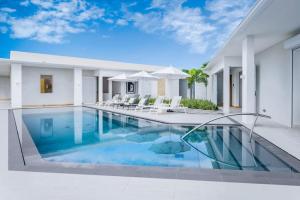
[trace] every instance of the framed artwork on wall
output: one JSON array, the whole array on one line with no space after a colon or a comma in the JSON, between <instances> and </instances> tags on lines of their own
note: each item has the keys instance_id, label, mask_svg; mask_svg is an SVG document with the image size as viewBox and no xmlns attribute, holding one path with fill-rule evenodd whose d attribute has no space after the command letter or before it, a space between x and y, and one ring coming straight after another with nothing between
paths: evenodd
<instances>
[{"instance_id":1,"label":"framed artwork on wall","mask_svg":"<svg viewBox=\"0 0 300 200\"><path fill-rule=\"evenodd\" d=\"M136 89L135 87L135 83L133 82L126 82L126 93L129 94L134 94Z\"/></svg>"},{"instance_id":2,"label":"framed artwork on wall","mask_svg":"<svg viewBox=\"0 0 300 200\"><path fill-rule=\"evenodd\" d=\"M53 91L53 82L52 82L53 80L52 75L41 75L40 78L40 92L43 93L52 93Z\"/></svg>"}]
</instances>

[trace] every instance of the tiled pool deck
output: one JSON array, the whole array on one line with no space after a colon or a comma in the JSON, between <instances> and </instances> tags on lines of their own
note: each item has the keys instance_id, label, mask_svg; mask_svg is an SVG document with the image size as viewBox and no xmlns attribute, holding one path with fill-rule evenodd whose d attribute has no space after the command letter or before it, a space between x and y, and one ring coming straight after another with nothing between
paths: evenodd
<instances>
[{"instance_id":1,"label":"tiled pool deck","mask_svg":"<svg viewBox=\"0 0 300 200\"><path fill-rule=\"evenodd\" d=\"M182 171L176 170L162 171L157 168L149 170L135 168L119 167L103 167L99 171L99 166L89 167L78 167L70 165L65 167L44 165L37 165L26 168L18 168L22 162L20 159L20 152L14 150L19 147L17 143L9 143L10 150L10 168L22 171L7 171L7 165L1 166L1 173L0 190L1 194L11 195L16 197L4 199L20 199L22 194L27 194L25 199L37 199L42 197L41 191L51 197L57 197L57 193L52 195L42 187L56 188L65 199L71 199L77 196L87 199L94 199L97 197L104 197L108 199L116 199L119 197L123 199L181 199L185 198L192 199L198 199L202 197L213 199L224 199L228 198L233 199L251 199L255 198L259 199L264 196L267 198L278 199L286 197L284 193L289 195L290 199L298 199L300 192L300 186L287 186L286 184L291 185L299 185L300 177L282 175L278 174L274 177L270 177L269 174L256 174L239 171L230 171L202 170L196 174L192 171ZM298 158L300 157L297 151L297 142L300 142L298 130L290 129L277 125L274 129L274 123L262 121L257 128L256 132L274 143L294 156ZM198 124L220 115L218 114L179 114L175 113L167 114L157 114L114 109L113 111L137 116L149 119L154 119L165 122ZM83 193L91 192L95 186L91 184L97 184L103 188L102 193L96 192L92 195L83 196L77 191L72 191L73 186L82 188ZM290 146L281 141L277 142L275 135L280 134L280 130L284 131L284 137L283 141L294 141ZM28 194L24 187L26 178L30 183L28 186L30 192L39 188L42 190ZM1 120L5 120L5 110L1 111ZM10 142L17 139L13 134L9 135ZM3 123L1 126L1 130L9 129ZM232 120L225 120L221 123L232 123ZM285 184L286 186L276 186L270 184ZM60 173L40 173L38 172L62 172ZM249 184L247 183L263 183L263 185ZM87 174L98 174L98 176L90 176ZM251 195L247 194L249 190L253 191ZM20 193L13 193L12 190L16 190ZM118 195L115 191L119 191L122 195ZM3 151L8 153L7 149ZM32 172L23 172L23 170ZM66 187L68 190L62 189ZM65 174L64 172L72 174Z\"/></svg>"}]
</instances>

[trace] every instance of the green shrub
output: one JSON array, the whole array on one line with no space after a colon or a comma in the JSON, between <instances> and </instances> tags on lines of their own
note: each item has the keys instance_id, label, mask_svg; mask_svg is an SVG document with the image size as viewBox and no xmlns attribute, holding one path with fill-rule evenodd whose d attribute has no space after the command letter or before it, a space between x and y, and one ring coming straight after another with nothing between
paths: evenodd
<instances>
[{"instance_id":1,"label":"green shrub","mask_svg":"<svg viewBox=\"0 0 300 200\"><path fill-rule=\"evenodd\" d=\"M171 99L164 99L163 102L165 104L170 104L171 103Z\"/></svg>"},{"instance_id":2,"label":"green shrub","mask_svg":"<svg viewBox=\"0 0 300 200\"><path fill-rule=\"evenodd\" d=\"M156 99L157 98L149 98L148 101L148 105L153 105Z\"/></svg>"},{"instance_id":3,"label":"green shrub","mask_svg":"<svg viewBox=\"0 0 300 200\"><path fill-rule=\"evenodd\" d=\"M194 109L211 110L218 110L218 106L212 102L207 100L197 99L182 99L181 102L182 105L186 107Z\"/></svg>"},{"instance_id":4,"label":"green shrub","mask_svg":"<svg viewBox=\"0 0 300 200\"><path fill-rule=\"evenodd\" d=\"M148 101L148 105L153 105L156 99L157 98L149 98ZM171 99L164 99L163 102L165 104L170 104L171 103Z\"/></svg>"}]
</instances>

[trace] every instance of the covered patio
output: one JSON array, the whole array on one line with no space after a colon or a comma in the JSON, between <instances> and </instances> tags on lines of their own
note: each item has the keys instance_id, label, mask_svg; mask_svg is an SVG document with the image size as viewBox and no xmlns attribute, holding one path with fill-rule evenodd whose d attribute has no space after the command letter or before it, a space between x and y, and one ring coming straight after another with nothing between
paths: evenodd
<instances>
[{"instance_id":1,"label":"covered patio","mask_svg":"<svg viewBox=\"0 0 300 200\"><path fill-rule=\"evenodd\" d=\"M263 113L271 116L273 121L288 127L298 127L300 123L299 121L300 111L298 104L294 102L299 102L299 90L298 85L300 64L299 41L299 30L300 24L298 20L292 20L300 17L298 11L299 1L271 1L267 0L258 2L255 7L248 16L238 27L225 44L223 48L215 55L208 65L206 70L209 75L208 94L208 98L219 105L223 107L224 114L232 112L231 107L241 107L243 113ZM244 117L243 122L248 123L252 122L252 118Z\"/></svg>"}]
</instances>

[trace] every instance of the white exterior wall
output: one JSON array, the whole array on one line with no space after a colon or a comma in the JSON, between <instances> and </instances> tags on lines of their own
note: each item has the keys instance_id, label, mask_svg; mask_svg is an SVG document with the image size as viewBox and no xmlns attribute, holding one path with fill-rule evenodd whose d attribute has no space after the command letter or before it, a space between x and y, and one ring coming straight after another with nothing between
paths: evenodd
<instances>
[{"instance_id":1,"label":"white exterior wall","mask_svg":"<svg viewBox=\"0 0 300 200\"><path fill-rule=\"evenodd\" d=\"M119 94L122 95L121 86L121 82L116 81L112 81L112 96L117 95L115 94Z\"/></svg>"},{"instance_id":2,"label":"white exterior wall","mask_svg":"<svg viewBox=\"0 0 300 200\"><path fill-rule=\"evenodd\" d=\"M195 99L201 99L206 100L207 98L207 89L204 84L205 83L196 83L195 86Z\"/></svg>"},{"instance_id":3,"label":"white exterior wall","mask_svg":"<svg viewBox=\"0 0 300 200\"><path fill-rule=\"evenodd\" d=\"M82 82L83 88L83 103L88 104L95 104L97 99L97 82L96 78L98 77L90 76L83 76L83 84Z\"/></svg>"},{"instance_id":4,"label":"white exterior wall","mask_svg":"<svg viewBox=\"0 0 300 200\"><path fill-rule=\"evenodd\" d=\"M283 49L283 44L282 42L256 55L255 60L258 67L258 83L257 87L258 93L258 108L259 112L263 113L264 108L266 110L266 114L271 116L273 120L285 125L290 126L291 124L291 86L292 88L291 79L292 81L291 73L291 62L289 50Z\"/></svg>"},{"instance_id":5,"label":"white exterior wall","mask_svg":"<svg viewBox=\"0 0 300 200\"><path fill-rule=\"evenodd\" d=\"M0 76L0 100L7 100L11 98L10 91L10 77L6 76Z\"/></svg>"},{"instance_id":6,"label":"white exterior wall","mask_svg":"<svg viewBox=\"0 0 300 200\"><path fill-rule=\"evenodd\" d=\"M152 90L153 88L152 81L148 80L139 80L138 83L138 94L142 97L144 97L146 95L152 95Z\"/></svg>"},{"instance_id":7,"label":"white exterior wall","mask_svg":"<svg viewBox=\"0 0 300 200\"><path fill-rule=\"evenodd\" d=\"M22 89L23 97L23 105L40 105L63 104L73 104L73 70L66 69L46 68L23 67L23 77L22 75L23 81ZM43 93L45 94L40 93L40 75L53 75L53 93Z\"/></svg>"},{"instance_id":8,"label":"white exterior wall","mask_svg":"<svg viewBox=\"0 0 300 200\"><path fill-rule=\"evenodd\" d=\"M179 96L179 79L164 79L166 80L165 83L165 94L167 98L171 98L175 96Z\"/></svg>"},{"instance_id":9,"label":"white exterior wall","mask_svg":"<svg viewBox=\"0 0 300 200\"><path fill-rule=\"evenodd\" d=\"M22 65L20 64L12 64L11 67L11 104L12 108L18 108L22 107L22 93L26 95L26 91L22 90L22 79L25 81L22 76ZM32 95L28 95L31 93L27 93L27 98L28 97L32 97ZM37 82L40 83L40 81Z\"/></svg>"},{"instance_id":10,"label":"white exterior wall","mask_svg":"<svg viewBox=\"0 0 300 200\"><path fill-rule=\"evenodd\" d=\"M298 49L294 50L293 55L293 72L294 76L293 79L293 126L298 127L300 127L300 87L300 46Z\"/></svg>"},{"instance_id":11,"label":"white exterior wall","mask_svg":"<svg viewBox=\"0 0 300 200\"><path fill-rule=\"evenodd\" d=\"M156 98L158 95L158 81L156 80L152 80L154 81L150 81L152 82L150 83L152 88L151 89L151 97Z\"/></svg>"}]
</instances>

